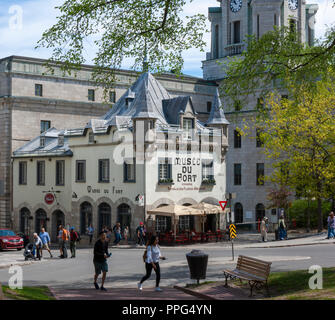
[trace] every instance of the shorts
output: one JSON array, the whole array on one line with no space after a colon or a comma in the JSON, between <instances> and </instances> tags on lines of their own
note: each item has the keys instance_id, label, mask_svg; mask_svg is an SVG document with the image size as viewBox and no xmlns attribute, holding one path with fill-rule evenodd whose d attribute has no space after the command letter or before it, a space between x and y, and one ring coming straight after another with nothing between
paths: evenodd
<instances>
[{"instance_id":1,"label":"shorts","mask_svg":"<svg viewBox=\"0 0 335 320\"><path fill-rule=\"evenodd\" d=\"M100 275L102 271L103 272L108 272L108 265L106 261L104 262L95 262L94 260L95 273L96 275Z\"/></svg>"},{"instance_id":2,"label":"shorts","mask_svg":"<svg viewBox=\"0 0 335 320\"><path fill-rule=\"evenodd\" d=\"M49 248L48 243L44 243L46 244L43 244L41 249L49 250Z\"/></svg>"}]
</instances>

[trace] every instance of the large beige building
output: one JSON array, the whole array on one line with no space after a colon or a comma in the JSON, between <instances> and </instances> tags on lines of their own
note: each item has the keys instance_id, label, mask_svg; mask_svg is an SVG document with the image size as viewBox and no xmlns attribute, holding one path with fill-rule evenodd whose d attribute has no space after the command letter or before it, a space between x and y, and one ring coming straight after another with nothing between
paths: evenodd
<instances>
[{"instance_id":1,"label":"large beige building","mask_svg":"<svg viewBox=\"0 0 335 320\"><path fill-rule=\"evenodd\" d=\"M244 41L247 35L253 35L258 38L275 27L286 26L298 30L299 40L313 46L314 40L314 32L315 18L318 8L317 4L306 4L306 0L218 0L221 6L209 8L209 19L211 23L211 49L203 63L203 71L204 79L217 81L220 85L224 86L225 71L224 67L228 62L229 57L238 57L247 48ZM267 193L271 186L268 182L260 183L260 177L270 175L272 170L271 162L266 159L263 153L263 147L257 136L257 128L253 127L252 123L254 119L257 105L263 98L255 96L249 98L247 103L241 109L232 110L225 107L225 113L228 120L231 124L229 128L229 150L227 156L227 191L237 196L232 200L232 209L234 213L235 222L252 223L267 215L271 222L277 222L277 216L281 208L268 208ZM252 131L251 136L240 136L235 128L243 128L245 123L251 125Z\"/></svg>"},{"instance_id":2,"label":"large beige building","mask_svg":"<svg viewBox=\"0 0 335 320\"><path fill-rule=\"evenodd\" d=\"M58 130L52 127L14 152L13 159L13 213L15 229L28 233L40 231L41 226L46 227L55 238L58 224L74 226L83 234L91 223L97 232L105 225L110 227L118 221L124 226L129 226L132 236L140 221L147 221L147 210L170 204L189 205L205 202L218 205L219 201L225 199L226 189L226 172L225 157L228 147L227 132L228 122L225 118L219 97L214 96L212 109L207 122L201 122L195 109L196 103L190 95L172 96L152 74L144 73L138 79L120 98L110 111L100 118L91 120L87 125L77 129ZM203 221L199 218L184 216L179 218L178 229L182 229L201 231ZM209 215L206 222L208 229L223 228L225 224L220 215ZM167 231L171 230L171 219L162 216L156 218L156 231ZM143 202L137 201L144 196Z\"/></svg>"},{"instance_id":3,"label":"large beige building","mask_svg":"<svg viewBox=\"0 0 335 320\"><path fill-rule=\"evenodd\" d=\"M93 67L84 65L76 75L64 75L62 71L56 67L52 75L45 67L46 60L24 57L12 56L0 60L0 194L0 227L11 227L13 222L12 209L11 158L12 152L41 133L52 127L59 129L83 127L91 118L98 118L107 112L110 108L136 80L139 74L135 72L124 70L117 71L115 87L110 89L108 100L104 99L102 88L96 87L95 83L91 82ZM191 96L197 109L198 116L206 119L209 114L212 99L216 91L216 84L211 81L207 81L194 77L186 76L179 78L172 74L164 74L157 77L164 87L172 96L186 94Z\"/></svg>"}]
</instances>

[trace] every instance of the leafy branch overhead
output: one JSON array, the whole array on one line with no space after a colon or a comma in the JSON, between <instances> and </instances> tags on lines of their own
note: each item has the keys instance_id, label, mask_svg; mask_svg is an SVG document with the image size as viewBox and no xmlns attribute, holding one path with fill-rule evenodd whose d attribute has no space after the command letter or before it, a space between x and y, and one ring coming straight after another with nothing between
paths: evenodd
<instances>
[{"instance_id":1,"label":"leafy branch overhead","mask_svg":"<svg viewBox=\"0 0 335 320\"><path fill-rule=\"evenodd\" d=\"M182 51L192 48L197 48L203 51L206 44L203 39L203 35L206 30L206 17L201 14L194 15L190 17L183 16L183 11L187 0L67 0L60 6L56 8L61 12L56 24L44 32L36 47L52 48L52 54L51 61L60 65L63 71L69 72L73 69L80 69L80 65L85 63L85 52L87 43L92 40L97 50L94 59L94 63L97 67L94 76L95 80L107 86L114 81L113 69L120 68L124 59L131 59L133 63L132 69L140 69L147 56L147 64L151 71L160 72L174 70L178 75L181 71L183 64ZM106 68L111 70L106 72Z\"/></svg>"},{"instance_id":2,"label":"leafy branch overhead","mask_svg":"<svg viewBox=\"0 0 335 320\"><path fill-rule=\"evenodd\" d=\"M335 59L335 28L330 28L322 41L318 41L312 46L299 40L298 34L287 27L277 28L265 34L258 40L255 36L251 36L247 39L245 44L247 48L240 57L232 57L225 67L226 75L222 88L229 101L233 102L240 99L242 104L246 104L250 96L265 97L272 91L274 87L280 90L288 90L296 84L303 82L312 89L316 86L315 80L319 78L324 79L330 77L329 70L333 70Z\"/></svg>"}]
</instances>

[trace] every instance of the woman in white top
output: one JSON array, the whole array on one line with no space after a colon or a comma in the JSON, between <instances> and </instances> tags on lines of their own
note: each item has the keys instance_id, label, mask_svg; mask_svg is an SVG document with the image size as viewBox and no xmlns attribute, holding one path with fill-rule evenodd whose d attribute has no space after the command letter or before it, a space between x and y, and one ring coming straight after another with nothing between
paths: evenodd
<instances>
[{"instance_id":1,"label":"woman in white top","mask_svg":"<svg viewBox=\"0 0 335 320\"><path fill-rule=\"evenodd\" d=\"M142 283L151 277L152 269L154 269L156 274L156 286L155 291L162 291L159 286L160 280L160 272L159 259L165 260L166 258L162 256L161 255L160 249L158 245L158 237L156 236L152 236L147 246L147 251L145 263L146 271L146 275L143 277L138 285L139 290L142 290Z\"/></svg>"}]
</instances>

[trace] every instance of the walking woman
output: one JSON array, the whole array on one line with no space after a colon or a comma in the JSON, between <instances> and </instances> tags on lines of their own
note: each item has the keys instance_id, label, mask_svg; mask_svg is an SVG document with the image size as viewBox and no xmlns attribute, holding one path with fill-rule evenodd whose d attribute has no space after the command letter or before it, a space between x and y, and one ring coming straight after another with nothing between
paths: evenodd
<instances>
[{"instance_id":1,"label":"walking woman","mask_svg":"<svg viewBox=\"0 0 335 320\"><path fill-rule=\"evenodd\" d=\"M283 240L287 238L286 231L286 227L284 219L284 217L285 216L281 215L279 221L279 236L280 240Z\"/></svg>"},{"instance_id":2,"label":"walking woman","mask_svg":"<svg viewBox=\"0 0 335 320\"><path fill-rule=\"evenodd\" d=\"M150 278L152 271L153 268L156 274L156 286L155 291L161 292L162 290L159 286L161 274L160 273L159 259L165 260L166 258L162 256L161 255L160 249L158 245L158 237L156 236L152 236L147 246L146 250L146 254L144 255L145 261L146 274L141 280L139 284L138 282L138 289L142 291L142 283L148 279Z\"/></svg>"}]
</instances>

